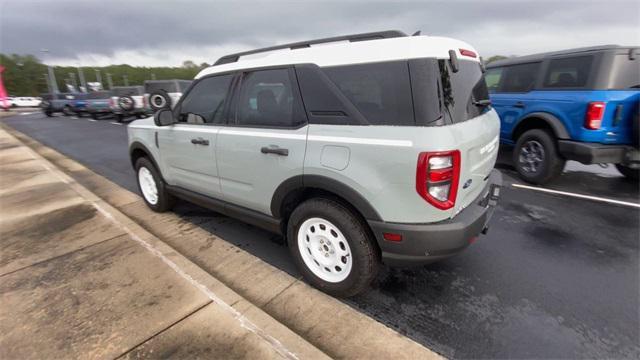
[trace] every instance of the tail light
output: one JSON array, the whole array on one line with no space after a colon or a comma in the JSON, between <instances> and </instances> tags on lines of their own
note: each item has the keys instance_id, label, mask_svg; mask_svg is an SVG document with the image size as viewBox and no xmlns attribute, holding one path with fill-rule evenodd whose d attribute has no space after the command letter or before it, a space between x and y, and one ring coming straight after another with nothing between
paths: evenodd
<instances>
[{"instance_id":1,"label":"tail light","mask_svg":"<svg viewBox=\"0 0 640 360\"><path fill-rule=\"evenodd\" d=\"M439 209L446 210L452 208L455 204L457 194L460 172L460 153L457 149L453 151L439 152L424 152L419 154L417 167L416 184L416 189L419 195L429 203Z\"/></svg>"},{"instance_id":2,"label":"tail light","mask_svg":"<svg viewBox=\"0 0 640 360\"><path fill-rule=\"evenodd\" d=\"M114 106L115 108L115 102L113 98L110 98L109 101L109 106L113 108Z\"/></svg>"},{"instance_id":3,"label":"tail light","mask_svg":"<svg viewBox=\"0 0 640 360\"><path fill-rule=\"evenodd\" d=\"M606 105L605 102L590 102L587 107L584 126L590 130L596 130L600 129L605 108Z\"/></svg>"},{"instance_id":4,"label":"tail light","mask_svg":"<svg viewBox=\"0 0 640 360\"><path fill-rule=\"evenodd\" d=\"M143 103L143 108L147 108L148 106L148 100L146 96L144 96L142 97Z\"/></svg>"}]
</instances>

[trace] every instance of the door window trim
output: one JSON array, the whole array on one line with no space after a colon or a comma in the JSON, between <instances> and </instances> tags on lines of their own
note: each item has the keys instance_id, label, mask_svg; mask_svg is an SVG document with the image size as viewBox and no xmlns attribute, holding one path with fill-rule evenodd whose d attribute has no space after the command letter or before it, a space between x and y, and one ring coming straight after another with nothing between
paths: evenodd
<instances>
[{"instance_id":1,"label":"door window trim","mask_svg":"<svg viewBox=\"0 0 640 360\"><path fill-rule=\"evenodd\" d=\"M236 71L229 71L211 74L202 77L193 81L189 87L181 97L172 111L172 115L174 119L174 125L205 126L223 126L228 123L228 111L233 99L234 89L238 75ZM199 124L195 123L179 122L177 120L179 116L184 99L188 96L196 85L202 81L209 78L223 76L227 75L232 75L232 77L227 93L223 110L222 123L205 123Z\"/></svg>"}]
</instances>

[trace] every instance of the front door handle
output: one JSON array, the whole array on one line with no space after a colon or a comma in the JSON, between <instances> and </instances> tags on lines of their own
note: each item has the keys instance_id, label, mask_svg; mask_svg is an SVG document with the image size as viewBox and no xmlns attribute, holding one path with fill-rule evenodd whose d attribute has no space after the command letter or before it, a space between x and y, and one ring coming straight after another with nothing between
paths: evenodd
<instances>
[{"instance_id":1,"label":"front door handle","mask_svg":"<svg viewBox=\"0 0 640 360\"><path fill-rule=\"evenodd\" d=\"M200 138L191 139L191 143L197 145L201 145L208 146L209 144L209 140L204 139L199 137Z\"/></svg>"},{"instance_id":2,"label":"front door handle","mask_svg":"<svg viewBox=\"0 0 640 360\"><path fill-rule=\"evenodd\" d=\"M526 105L522 102L516 102L513 106L517 108L524 108L525 106Z\"/></svg>"},{"instance_id":3,"label":"front door handle","mask_svg":"<svg viewBox=\"0 0 640 360\"><path fill-rule=\"evenodd\" d=\"M275 146L272 146L268 147L262 147L261 149L261 153L266 154L273 153L271 154L276 154L282 156L288 156L289 150L284 148L282 148Z\"/></svg>"}]
</instances>

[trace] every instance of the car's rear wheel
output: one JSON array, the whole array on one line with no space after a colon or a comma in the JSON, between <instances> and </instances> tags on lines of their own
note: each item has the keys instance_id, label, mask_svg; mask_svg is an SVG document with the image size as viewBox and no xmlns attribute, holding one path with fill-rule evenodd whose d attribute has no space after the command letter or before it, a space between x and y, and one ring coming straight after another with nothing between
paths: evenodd
<instances>
[{"instance_id":1,"label":"car's rear wheel","mask_svg":"<svg viewBox=\"0 0 640 360\"><path fill-rule=\"evenodd\" d=\"M619 172L623 174L626 178L631 180L638 181L640 178L640 168L633 168L621 164L617 164L615 165Z\"/></svg>"},{"instance_id":2,"label":"car's rear wheel","mask_svg":"<svg viewBox=\"0 0 640 360\"><path fill-rule=\"evenodd\" d=\"M556 142L552 135L548 131L541 129L532 129L522 134L516 143L513 154L513 159L514 165L523 180L535 184L543 184L548 182L559 176L564 169L565 161L558 153Z\"/></svg>"},{"instance_id":3,"label":"car's rear wheel","mask_svg":"<svg viewBox=\"0 0 640 360\"><path fill-rule=\"evenodd\" d=\"M157 212L164 212L171 209L175 203L175 199L166 189L165 184L158 171L150 160L144 157L136 160L136 170L138 186L144 200L148 207Z\"/></svg>"},{"instance_id":4,"label":"car's rear wheel","mask_svg":"<svg viewBox=\"0 0 640 360\"><path fill-rule=\"evenodd\" d=\"M90 115L93 120L98 120L98 114L94 112L93 111Z\"/></svg>"},{"instance_id":5,"label":"car's rear wheel","mask_svg":"<svg viewBox=\"0 0 640 360\"><path fill-rule=\"evenodd\" d=\"M122 123L124 119L124 115L122 114L116 114L115 115L114 114L116 121L120 123L121 121Z\"/></svg>"},{"instance_id":6,"label":"car's rear wheel","mask_svg":"<svg viewBox=\"0 0 640 360\"><path fill-rule=\"evenodd\" d=\"M379 254L366 226L360 218L345 206L336 201L323 198L316 198L305 201L294 210L289 219L287 229L287 237L290 250L296 263L306 280L314 286L327 293L335 296L346 297L355 295L365 290L376 276L380 263Z\"/></svg>"},{"instance_id":7,"label":"car's rear wheel","mask_svg":"<svg viewBox=\"0 0 640 360\"><path fill-rule=\"evenodd\" d=\"M53 113L51 111L47 110L45 111L44 112L47 117L52 117Z\"/></svg>"}]
</instances>

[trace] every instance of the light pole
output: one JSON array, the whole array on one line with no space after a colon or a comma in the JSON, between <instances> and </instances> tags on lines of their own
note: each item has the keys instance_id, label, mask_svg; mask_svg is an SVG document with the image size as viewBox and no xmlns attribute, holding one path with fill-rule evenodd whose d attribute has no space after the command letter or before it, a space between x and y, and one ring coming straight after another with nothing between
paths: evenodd
<instances>
[{"instance_id":1,"label":"light pole","mask_svg":"<svg viewBox=\"0 0 640 360\"><path fill-rule=\"evenodd\" d=\"M48 67L49 87L49 91L51 94L55 94L59 93L59 92L53 69L53 67L49 64L46 66ZM49 50L47 49L41 49L41 51L45 54L49 54Z\"/></svg>"},{"instance_id":2,"label":"light pole","mask_svg":"<svg viewBox=\"0 0 640 360\"><path fill-rule=\"evenodd\" d=\"M112 75L110 73L106 73L108 86L108 88L110 91L113 87Z\"/></svg>"},{"instance_id":3,"label":"light pole","mask_svg":"<svg viewBox=\"0 0 640 360\"><path fill-rule=\"evenodd\" d=\"M96 77L96 82L100 83L101 88L104 88L103 84L102 86L102 81L101 74L99 69L95 69Z\"/></svg>"},{"instance_id":4,"label":"light pole","mask_svg":"<svg viewBox=\"0 0 640 360\"><path fill-rule=\"evenodd\" d=\"M77 68L81 89L80 87L80 92L87 92L87 86L84 75L83 70L79 63L78 64ZM84 91L82 90L83 88L84 90Z\"/></svg>"},{"instance_id":5,"label":"light pole","mask_svg":"<svg viewBox=\"0 0 640 360\"><path fill-rule=\"evenodd\" d=\"M129 86L128 77L125 73L123 76L124 87L125 86Z\"/></svg>"}]
</instances>

